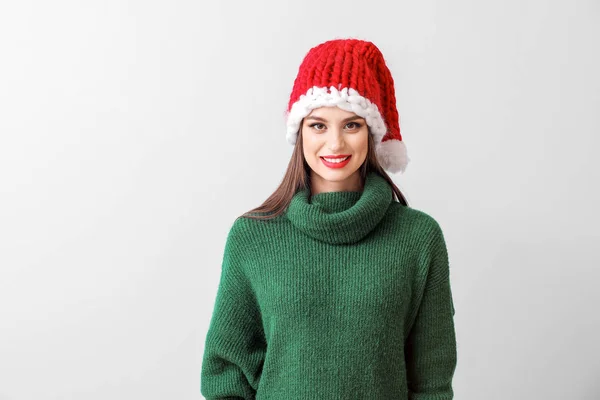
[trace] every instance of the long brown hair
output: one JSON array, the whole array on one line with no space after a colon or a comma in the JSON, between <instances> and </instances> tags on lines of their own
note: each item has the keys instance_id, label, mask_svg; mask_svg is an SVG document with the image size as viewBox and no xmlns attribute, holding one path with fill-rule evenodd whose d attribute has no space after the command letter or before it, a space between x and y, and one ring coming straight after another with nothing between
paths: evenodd
<instances>
[{"instance_id":1,"label":"long brown hair","mask_svg":"<svg viewBox=\"0 0 600 400\"><path fill-rule=\"evenodd\" d=\"M259 206L241 215L240 217L259 219L272 219L282 215L291 201L292 197L299 191L311 187L310 178L310 168L303 155L302 136L302 123L301 123L294 149L284 176L278 188ZM366 161L360 166L360 174L363 183L366 176L370 171L375 171L385 179L391 185L394 195L394 199L404 205L408 206L407 200L385 171L378 162L376 155L373 136L369 128L368 139L368 147ZM256 213L262 213L265 215L250 215Z\"/></svg>"}]
</instances>

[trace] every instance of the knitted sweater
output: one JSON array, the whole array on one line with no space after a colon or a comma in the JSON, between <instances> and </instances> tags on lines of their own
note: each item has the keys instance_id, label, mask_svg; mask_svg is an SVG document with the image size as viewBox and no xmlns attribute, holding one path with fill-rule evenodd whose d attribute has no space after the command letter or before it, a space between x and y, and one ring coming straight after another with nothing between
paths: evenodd
<instances>
[{"instance_id":1,"label":"knitted sweater","mask_svg":"<svg viewBox=\"0 0 600 400\"><path fill-rule=\"evenodd\" d=\"M363 192L323 192L311 196L308 189L296 193L284 215L269 221L239 218L233 223L226 240L219 285L205 344L201 375L201 394L208 400L224 399L289 400L449 400L453 398L452 380L457 362L453 299L450 285L448 256L443 234L437 222L428 214L393 201L391 186L378 174L372 172L367 175Z\"/></svg>"}]
</instances>

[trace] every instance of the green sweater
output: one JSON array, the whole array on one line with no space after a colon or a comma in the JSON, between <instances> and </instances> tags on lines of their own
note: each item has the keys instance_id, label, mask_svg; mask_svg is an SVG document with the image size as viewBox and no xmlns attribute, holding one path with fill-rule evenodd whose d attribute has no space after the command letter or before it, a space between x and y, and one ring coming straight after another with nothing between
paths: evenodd
<instances>
[{"instance_id":1,"label":"green sweater","mask_svg":"<svg viewBox=\"0 0 600 400\"><path fill-rule=\"evenodd\" d=\"M457 362L453 299L450 285L448 256L443 234L437 222L428 214L393 201L391 186L379 175L373 172L368 175L362 192L323 192L310 196L309 189L297 192L284 215L269 221L239 218L233 223L226 241L218 290L205 342L200 389L205 399L308 400L448 400L453 398L452 380Z\"/></svg>"}]
</instances>

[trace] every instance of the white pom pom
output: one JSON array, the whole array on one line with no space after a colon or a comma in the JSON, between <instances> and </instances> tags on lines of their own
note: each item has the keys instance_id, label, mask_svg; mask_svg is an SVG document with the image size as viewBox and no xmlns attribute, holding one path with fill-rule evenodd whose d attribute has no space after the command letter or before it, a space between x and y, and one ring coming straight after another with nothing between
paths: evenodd
<instances>
[{"instance_id":1,"label":"white pom pom","mask_svg":"<svg viewBox=\"0 0 600 400\"><path fill-rule=\"evenodd\" d=\"M387 140L376 145L376 152L379 163L384 169L393 173L404 172L410 160L407 154L407 150L404 142L394 139Z\"/></svg>"}]
</instances>

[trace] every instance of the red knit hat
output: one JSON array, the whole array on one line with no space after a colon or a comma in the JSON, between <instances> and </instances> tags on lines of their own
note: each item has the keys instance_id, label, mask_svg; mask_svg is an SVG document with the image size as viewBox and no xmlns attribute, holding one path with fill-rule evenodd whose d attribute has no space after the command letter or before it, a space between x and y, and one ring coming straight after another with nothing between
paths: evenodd
<instances>
[{"instance_id":1,"label":"red knit hat","mask_svg":"<svg viewBox=\"0 0 600 400\"><path fill-rule=\"evenodd\" d=\"M380 51L372 42L355 39L335 39L320 44L309 50L301 64L297 75L286 111L287 137L288 143L295 144L301 122L313 109L325 106L335 106L354 113L365 119L375 140L377 158L382 167L391 172L403 172L410 160L400 133L399 115L397 110L393 79Z\"/></svg>"}]
</instances>

